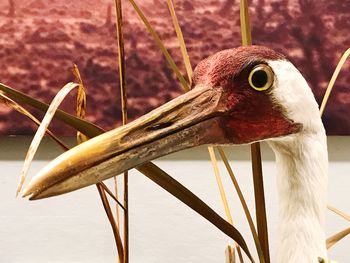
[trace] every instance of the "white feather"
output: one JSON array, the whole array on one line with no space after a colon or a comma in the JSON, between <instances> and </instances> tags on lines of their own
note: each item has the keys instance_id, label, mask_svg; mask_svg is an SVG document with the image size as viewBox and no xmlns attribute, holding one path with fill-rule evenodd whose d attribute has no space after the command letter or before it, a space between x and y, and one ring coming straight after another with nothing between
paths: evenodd
<instances>
[{"instance_id":1,"label":"white feather","mask_svg":"<svg viewBox=\"0 0 350 263\"><path fill-rule=\"evenodd\" d=\"M298 70L288 61L268 61L276 76L274 86L271 92L275 103L282 106L287 117L295 122L302 124L302 131L296 134L280 138L271 139L269 143L275 153L278 171L277 185L280 198L280 207L279 246L277 258L278 263L317 263L319 257L327 258L324 229L327 191L328 157L325 131L321 119L317 103L309 86Z\"/></svg>"}]
</instances>

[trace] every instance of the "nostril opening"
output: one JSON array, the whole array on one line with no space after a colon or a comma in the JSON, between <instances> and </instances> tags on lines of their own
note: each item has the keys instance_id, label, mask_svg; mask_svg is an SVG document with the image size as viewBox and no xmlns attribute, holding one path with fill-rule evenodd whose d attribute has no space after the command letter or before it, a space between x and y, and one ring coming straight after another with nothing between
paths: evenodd
<instances>
[{"instance_id":1,"label":"nostril opening","mask_svg":"<svg viewBox=\"0 0 350 263\"><path fill-rule=\"evenodd\" d=\"M162 123L158 123L152 126L148 127L147 126L147 130L154 131L154 130L158 130L166 128L172 125L174 123L172 122L164 122Z\"/></svg>"}]
</instances>

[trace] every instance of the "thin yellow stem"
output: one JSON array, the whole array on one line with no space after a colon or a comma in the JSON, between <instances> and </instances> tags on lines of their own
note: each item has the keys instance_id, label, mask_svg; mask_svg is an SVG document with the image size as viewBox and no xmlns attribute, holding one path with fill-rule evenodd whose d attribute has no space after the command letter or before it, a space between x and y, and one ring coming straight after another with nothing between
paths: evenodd
<instances>
[{"instance_id":1,"label":"thin yellow stem","mask_svg":"<svg viewBox=\"0 0 350 263\"><path fill-rule=\"evenodd\" d=\"M188 84L180 72L173 59L161 40L159 36L153 28L143 13L134 0L129 0L129 1L132 5L139 16L140 18L143 22L157 45L160 49L162 53L165 57L168 63L172 69L175 73L184 90L189 92L189 86Z\"/></svg>"},{"instance_id":2,"label":"thin yellow stem","mask_svg":"<svg viewBox=\"0 0 350 263\"><path fill-rule=\"evenodd\" d=\"M117 177L113 177L114 183L113 181L114 187L114 191L116 199L118 199L119 194L118 191L118 184ZM117 225L120 226L120 215L119 206L116 206L116 217Z\"/></svg>"},{"instance_id":3,"label":"thin yellow stem","mask_svg":"<svg viewBox=\"0 0 350 263\"><path fill-rule=\"evenodd\" d=\"M9 107L15 110L19 113L25 116L38 126L40 126L41 122L33 115L23 107L19 104L7 96L1 91L0 92L0 103L4 104ZM69 147L62 141L57 137L54 135L55 134L48 129L46 131L47 135L54 140L57 144L61 146L61 148L65 151L69 150Z\"/></svg>"},{"instance_id":4,"label":"thin yellow stem","mask_svg":"<svg viewBox=\"0 0 350 263\"><path fill-rule=\"evenodd\" d=\"M242 44L243 46L250 45L252 44L251 29L250 24L249 13L248 4L247 0L241 0L240 3L240 16L241 26Z\"/></svg>"},{"instance_id":5,"label":"thin yellow stem","mask_svg":"<svg viewBox=\"0 0 350 263\"><path fill-rule=\"evenodd\" d=\"M121 0L115 0L116 14L117 39L118 47L118 61L119 67L120 89L121 98L122 114L122 123L123 125L127 124L128 119L127 114L127 101L126 84L125 61L124 39L123 34L123 22L122 5ZM128 174L127 170L124 174L124 219L124 252L125 256L124 259L124 263L129 263L129 202L128 179Z\"/></svg>"},{"instance_id":6,"label":"thin yellow stem","mask_svg":"<svg viewBox=\"0 0 350 263\"><path fill-rule=\"evenodd\" d=\"M112 228L118 253L120 263L125 262L124 260L124 256L123 245L121 240L120 233L118 226L117 226L113 216L113 214L109 204L108 199L103 188L101 184L96 184L97 188L101 198L104 208Z\"/></svg>"},{"instance_id":7,"label":"thin yellow stem","mask_svg":"<svg viewBox=\"0 0 350 263\"><path fill-rule=\"evenodd\" d=\"M346 61L350 55L350 48L343 53L343 54L339 62L338 63L336 68L327 87L325 94L320 107L320 112L321 116L322 116L324 112L330 95L333 89L333 87L338 76Z\"/></svg>"},{"instance_id":8,"label":"thin yellow stem","mask_svg":"<svg viewBox=\"0 0 350 263\"><path fill-rule=\"evenodd\" d=\"M249 209L246 202L237 180L230 166L227 158L222 147L218 146L217 149L223 161L230 176L232 182L235 188L243 208L246 217L253 237L260 261L261 262L265 262L264 255L261 246L260 241L257 234L253 220L249 211Z\"/></svg>"},{"instance_id":9,"label":"thin yellow stem","mask_svg":"<svg viewBox=\"0 0 350 263\"><path fill-rule=\"evenodd\" d=\"M232 216L228 203L226 195L222 181L215 152L215 148L210 146L208 149L209 155L211 159L211 162L213 166L215 176L218 186L222 202L224 206L225 211L228 222L232 225L234 225ZM240 249L239 245L235 242L234 243L236 248L240 259L240 262L244 262L243 259Z\"/></svg>"},{"instance_id":10,"label":"thin yellow stem","mask_svg":"<svg viewBox=\"0 0 350 263\"><path fill-rule=\"evenodd\" d=\"M84 84L79 70L77 65L75 64L74 64L72 69L73 73L77 80L79 84L77 96L77 102L76 109L77 117L84 119L86 115L86 94ZM83 134L78 131L77 134L77 140L78 144L79 144L89 139Z\"/></svg>"},{"instance_id":11,"label":"thin yellow stem","mask_svg":"<svg viewBox=\"0 0 350 263\"><path fill-rule=\"evenodd\" d=\"M343 230L328 238L327 238L326 242L327 246L327 249L329 249L342 239L350 234L350 227Z\"/></svg>"},{"instance_id":12,"label":"thin yellow stem","mask_svg":"<svg viewBox=\"0 0 350 263\"><path fill-rule=\"evenodd\" d=\"M208 147L208 151L210 156L214 171L214 172L218 186L222 202L223 202L224 207L227 219L229 223L233 225L233 221L232 217L228 203L227 198L222 181L218 165L214 150L214 148L212 147Z\"/></svg>"},{"instance_id":13,"label":"thin yellow stem","mask_svg":"<svg viewBox=\"0 0 350 263\"><path fill-rule=\"evenodd\" d=\"M193 70L190 61L182 31L177 18L174 5L172 0L167 0L168 7L170 12L179 43L183 59L190 84L191 85L192 78L193 74ZM214 150L216 147L208 147L209 154L213 165L217 183L218 184L221 196L221 199L223 203L228 221L233 226L233 222L232 217L223 186L218 168ZM238 244L235 241L235 247L237 250L240 261L242 263L244 262L241 250Z\"/></svg>"},{"instance_id":14,"label":"thin yellow stem","mask_svg":"<svg viewBox=\"0 0 350 263\"><path fill-rule=\"evenodd\" d=\"M50 105L32 141L26 155L22 170L20 176L17 189L16 196L20 193L30 167L33 159L42 140L45 134L47 129L53 118L57 109L62 102L65 98L71 91L80 85L73 83L68 83L58 92L53 100Z\"/></svg>"},{"instance_id":15,"label":"thin yellow stem","mask_svg":"<svg viewBox=\"0 0 350 263\"><path fill-rule=\"evenodd\" d=\"M124 210L126 209L124 207L118 199L106 185L102 182L99 183L104 190L118 205Z\"/></svg>"},{"instance_id":16,"label":"thin yellow stem","mask_svg":"<svg viewBox=\"0 0 350 263\"><path fill-rule=\"evenodd\" d=\"M252 167L253 173L254 189L256 216L258 235L259 239L263 252L264 258L266 262L270 262L267 221L265 199L263 180L262 165L261 157L260 144L258 143L254 143L251 145ZM252 43L251 29L250 22L248 4L247 0L240 0L240 19L241 27L242 45L244 46L253 44Z\"/></svg>"},{"instance_id":17,"label":"thin yellow stem","mask_svg":"<svg viewBox=\"0 0 350 263\"><path fill-rule=\"evenodd\" d=\"M172 0L167 0L168 7L172 18L173 23L177 36L177 38L179 42L182 55L187 74L189 82L189 86L191 86L192 82L193 71L190 60L187 50L182 31L177 18L174 5Z\"/></svg>"},{"instance_id":18,"label":"thin yellow stem","mask_svg":"<svg viewBox=\"0 0 350 263\"><path fill-rule=\"evenodd\" d=\"M99 182L101 183L96 184L98 191L106 213L112 227L118 252L119 258L118 257L119 262L123 262L124 258L123 247L120 236L119 228L114 219L113 214L108 201L107 197L105 193L106 191L117 203L117 207L119 203L119 205L125 210L125 209L122 205L108 188L103 182ZM76 110L78 118L84 119L86 112L86 94L85 89L81 75L78 66L74 64L73 73L78 81L79 85L78 89L77 104ZM77 140L78 144L82 143L89 139L83 134L77 131Z\"/></svg>"},{"instance_id":19,"label":"thin yellow stem","mask_svg":"<svg viewBox=\"0 0 350 263\"><path fill-rule=\"evenodd\" d=\"M334 207L333 207L329 205L326 207L331 211L335 213L340 216L346 220L350 222L350 216L339 210Z\"/></svg>"}]
</instances>

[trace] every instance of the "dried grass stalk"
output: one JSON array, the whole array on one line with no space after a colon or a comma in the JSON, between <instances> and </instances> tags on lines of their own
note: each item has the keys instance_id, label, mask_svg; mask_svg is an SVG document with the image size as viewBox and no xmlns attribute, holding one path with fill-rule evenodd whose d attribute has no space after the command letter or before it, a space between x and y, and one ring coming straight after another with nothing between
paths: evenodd
<instances>
[{"instance_id":1,"label":"dried grass stalk","mask_svg":"<svg viewBox=\"0 0 350 263\"><path fill-rule=\"evenodd\" d=\"M340 216L346 220L350 222L350 216L339 210L334 207L333 207L329 205L326 207L333 212Z\"/></svg>"},{"instance_id":2,"label":"dried grass stalk","mask_svg":"<svg viewBox=\"0 0 350 263\"><path fill-rule=\"evenodd\" d=\"M342 239L350 234L350 227L349 227L332 236L328 238L327 239L326 243L327 245L327 249L329 249Z\"/></svg>"},{"instance_id":3,"label":"dried grass stalk","mask_svg":"<svg viewBox=\"0 0 350 263\"><path fill-rule=\"evenodd\" d=\"M189 80L190 80L190 86L192 81L193 71L190 61L182 31L178 21L174 6L172 0L167 0L168 7L172 18L173 23L177 36L183 59ZM228 204L226 196L221 179L214 151L215 147L208 147L209 154L213 165L217 183L218 184L221 196L221 199L225 208L226 216L229 222L233 225L233 222L230 210ZM241 263L244 262L240 248L235 241L235 246L237 250L239 257Z\"/></svg>"},{"instance_id":4,"label":"dried grass stalk","mask_svg":"<svg viewBox=\"0 0 350 263\"><path fill-rule=\"evenodd\" d=\"M262 165L261 157L260 144L258 143L254 143L251 145L252 167L253 171L254 191L255 200L256 218L257 223L258 235L263 252L265 261L268 263L270 262L267 221L265 200L263 180ZM251 29L250 24L248 4L247 0L240 0L240 17L241 25L242 45L252 45Z\"/></svg>"},{"instance_id":5,"label":"dried grass stalk","mask_svg":"<svg viewBox=\"0 0 350 263\"><path fill-rule=\"evenodd\" d=\"M105 190L117 203L117 208L119 204L120 204L116 197L115 198L111 192L103 182L101 182L96 184L102 202L106 213L111 225L115 239L119 257L119 260L125 259L124 254L120 255L119 249L124 247L121 241L119 229L114 219L113 213L112 213L108 199L105 194ZM86 94L85 89L81 75L77 65L73 65L73 72L79 84L77 98L77 103L76 110L77 116L83 119L85 118L86 110ZM79 144L88 140L86 136L78 131L77 134L77 140L78 144ZM111 223L112 219L113 223ZM124 261L119 261L122 262Z\"/></svg>"},{"instance_id":6,"label":"dried grass stalk","mask_svg":"<svg viewBox=\"0 0 350 263\"><path fill-rule=\"evenodd\" d=\"M168 8L170 12L175 30L177 35L177 38L179 42L182 55L184 63L188 78L189 82L189 86L191 87L192 83L193 70L191 64L187 50L182 31L178 21L173 2L172 0L167 0Z\"/></svg>"},{"instance_id":7,"label":"dried grass stalk","mask_svg":"<svg viewBox=\"0 0 350 263\"><path fill-rule=\"evenodd\" d=\"M251 146L251 150L252 166L253 176L254 192L255 202L256 216L258 235L260 242L261 247L263 251L266 262L270 262L269 250L268 233L266 210L265 199L263 178L262 165L260 143L253 143Z\"/></svg>"},{"instance_id":8,"label":"dried grass stalk","mask_svg":"<svg viewBox=\"0 0 350 263\"><path fill-rule=\"evenodd\" d=\"M327 246L327 249L329 249L345 237L350 234L350 228L347 228L343 230L328 238L326 242ZM327 208L341 217L350 222L350 216L332 206L328 205Z\"/></svg>"},{"instance_id":9,"label":"dried grass stalk","mask_svg":"<svg viewBox=\"0 0 350 263\"><path fill-rule=\"evenodd\" d=\"M320 115L323 116L325 110L330 96L333 90L335 83L340 72L347 60L350 55L350 48L348 48L343 54L337 65L335 70L333 73L328 85L324 96L320 107ZM338 233L327 239L327 249L331 248L333 246L342 239L350 233L350 228L348 228ZM348 221L350 221L350 216L344 213L332 206L328 205L327 208L342 217Z\"/></svg>"},{"instance_id":10,"label":"dried grass stalk","mask_svg":"<svg viewBox=\"0 0 350 263\"><path fill-rule=\"evenodd\" d=\"M103 129L94 124L80 119L75 116L63 111L58 109L55 113L54 118L62 121L73 128L82 132L87 136L91 138L96 136L104 132ZM0 83L0 90L6 93L10 97L15 100L19 103L29 105L43 112L45 112L49 109L49 105L27 95L4 84Z\"/></svg>"},{"instance_id":11,"label":"dried grass stalk","mask_svg":"<svg viewBox=\"0 0 350 263\"><path fill-rule=\"evenodd\" d=\"M11 108L15 110L21 114L27 117L38 126L40 125L40 121L28 111L16 102L1 92L0 93L0 103L2 103ZM67 150L70 148L57 137L48 129L47 128L46 132L57 144L61 146L63 150Z\"/></svg>"},{"instance_id":12,"label":"dried grass stalk","mask_svg":"<svg viewBox=\"0 0 350 263\"><path fill-rule=\"evenodd\" d=\"M106 185L102 182L98 183L101 185L104 190L118 205L124 210L125 210L124 206L123 205L118 199Z\"/></svg>"},{"instance_id":13,"label":"dried grass stalk","mask_svg":"<svg viewBox=\"0 0 350 263\"><path fill-rule=\"evenodd\" d=\"M230 166L227 158L222 147L217 147L217 148L227 170L230 176L232 182L236 190L238 196L241 203L247 220L252 234L257 251L259 258L260 262L265 262L264 256L260 242L260 240L256 231L254 223L248 207L244 197L237 180Z\"/></svg>"},{"instance_id":14,"label":"dried grass stalk","mask_svg":"<svg viewBox=\"0 0 350 263\"><path fill-rule=\"evenodd\" d=\"M214 150L214 148L212 147L208 147L208 149L211 160L213 166L214 172L218 186L222 201L224 205L226 216L229 223L233 225L233 221L232 217L228 203L226 195L222 181L218 165Z\"/></svg>"},{"instance_id":15,"label":"dried grass stalk","mask_svg":"<svg viewBox=\"0 0 350 263\"><path fill-rule=\"evenodd\" d=\"M234 225L230 209L228 203L226 195L219 170L217 161L214 148L212 147L208 147L208 149L211 160L213 166L214 172L219 189L220 194L225 210L226 215L228 222L232 225ZM235 243L235 247L237 250L240 260L240 262L244 262L240 249L240 248L236 242ZM232 248L233 250L233 255L234 253L234 248Z\"/></svg>"},{"instance_id":16,"label":"dried grass stalk","mask_svg":"<svg viewBox=\"0 0 350 263\"><path fill-rule=\"evenodd\" d=\"M129 0L129 1L132 5L149 32L153 38L155 42L160 49L162 53L165 57L168 63L172 69L175 73L178 79L185 91L189 91L189 86L188 84L180 72L174 61L166 48L160 38L147 19L141 10L135 2L134 0Z\"/></svg>"},{"instance_id":17,"label":"dried grass stalk","mask_svg":"<svg viewBox=\"0 0 350 263\"><path fill-rule=\"evenodd\" d=\"M25 158L23 169L22 169L17 189L17 196L21 190L27 174L35 154L42 139L57 109L64 99L71 91L80 85L73 83L68 83L60 90L53 100L38 129L32 141Z\"/></svg>"},{"instance_id":18,"label":"dried grass stalk","mask_svg":"<svg viewBox=\"0 0 350 263\"><path fill-rule=\"evenodd\" d=\"M349 47L343 54L340 60L337 65L335 70L328 85L324 96L320 107L320 111L321 117L323 114L325 109L330 95L333 89L333 87L338 76L346 61L350 55L350 49Z\"/></svg>"},{"instance_id":19,"label":"dried grass stalk","mask_svg":"<svg viewBox=\"0 0 350 263\"><path fill-rule=\"evenodd\" d=\"M114 193L115 194L111 193L114 196L111 198L115 198L115 200L118 200L119 198L118 184L117 177L113 177ZM118 201L117 201L116 212L116 222L119 227L120 225L120 214L119 207L120 206L117 206L122 204Z\"/></svg>"},{"instance_id":20,"label":"dried grass stalk","mask_svg":"<svg viewBox=\"0 0 350 263\"><path fill-rule=\"evenodd\" d=\"M80 73L78 68L76 64L74 64L72 70L74 75L79 83L77 95L77 101L76 112L78 117L82 119L85 119L86 113L86 94L84 84ZM88 140L88 138L83 134L81 132L77 131L77 140L78 144Z\"/></svg>"},{"instance_id":21,"label":"dried grass stalk","mask_svg":"<svg viewBox=\"0 0 350 263\"><path fill-rule=\"evenodd\" d=\"M225 251L226 261L226 263L236 263L235 254L234 249L229 245L228 245Z\"/></svg>"},{"instance_id":22,"label":"dried grass stalk","mask_svg":"<svg viewBox=\"0 0 350 263\"><path fill-rule=\"evenodd\" d=\"M112 228L115 239L115 241L117 248L119 260L119 262L123 263L124 261L124 252L122 242L120 235L120 232L118 226L117 226L111 209L105 192L102 187L101 184L98 184L96 185L100 195L104 208Z\"/></svg>"},{"instance_id":23,"label":"dried grass stalk","mask_svg":"<svg viewBox=\"0 0 350 263\"><path fill-rule=\"evenodd\" d=\"M122 123L123 125L127 124L128 117L127 114L127 101L126 84L125 61L124 39L123 34L123 24L122 5L121 0L115 0L116 14L117 39L118 47L118 62L119 68L120 90L121 97L122 119ZM124 180L124 250L125 258L124 256L125 263L129 263L129 204L128 206L129 200L128 177L128 171L126 171L123 178ZM115 189L117 189L117 180L115 177ZM117 205L116 209L118 214L119 213ZM118 193L116 190L116 195Z\"/></svg>"},{"instance_id":24,"label":"dried grass stalk","mask_svg":"<svg viewBox=\"0 0 350 263\"><path fill-rule=\"evenodd\" d=\"M251 29L249 15L249 11L248 4L247 0L240 0L240 21L242 40L242 44L243 46L250 45L252 44Z\"/></svg>"}]
</instances>

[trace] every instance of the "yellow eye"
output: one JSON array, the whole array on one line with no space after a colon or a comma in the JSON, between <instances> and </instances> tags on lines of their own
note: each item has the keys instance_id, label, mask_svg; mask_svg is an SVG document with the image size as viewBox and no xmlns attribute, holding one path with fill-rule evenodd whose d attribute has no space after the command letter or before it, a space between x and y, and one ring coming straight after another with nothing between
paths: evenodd
<instances>
[{"instance_id":1,"label":"yellow eye","mask_svg":"<svg viewBox=\"0 0 350 263\"><path fill-rule=\"evenodd\" d=\"M249 85L254 89L258 91L263 91L268 89L273 85L274 79L274 74L272 70L269 66L264 64L260 64L260 65L255 66L250 73L248 79Z\"/></svg>"}]
</instances>

